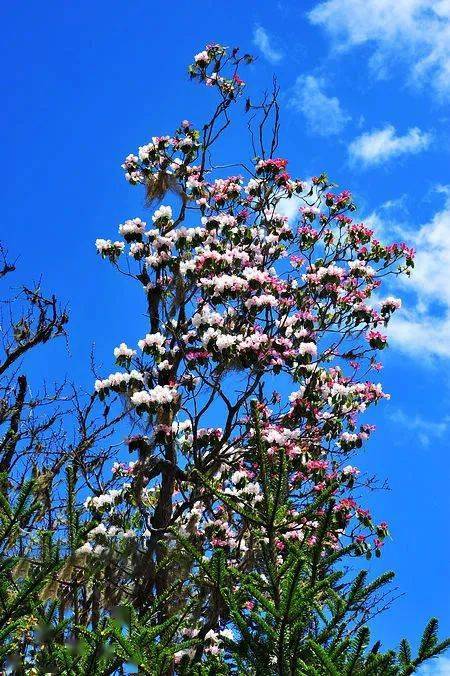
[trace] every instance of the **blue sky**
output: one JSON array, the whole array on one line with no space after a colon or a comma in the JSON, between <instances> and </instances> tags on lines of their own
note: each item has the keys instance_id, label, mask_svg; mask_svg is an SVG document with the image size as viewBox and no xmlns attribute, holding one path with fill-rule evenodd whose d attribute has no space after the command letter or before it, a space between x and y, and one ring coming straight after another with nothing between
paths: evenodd
<instances>
[{"instance_id":1,"label":"blue sky","mask_svg":"<svg viewBox=\"0 0 450 676\"><path fill-rule=\"evenodd\" d=\"M362 0L286 1L175 3L138 0L128 3L80 0L76 3L30 0L26 3L6 3L0 11L3 29L2 80L5 102L1 111L3 238L20 269L16 280L45 277L45 286L70 305L72 318L69 354L63 343L48 348L34 366L36 377L60 378L67 372L86 387L90 387L89 353L93 342L98 363L111 370L113 348L122 340L134 344L144 325L140 293L95 256L95 237L112 237L125 218L144 215L141 193L125 184L120 167L123 158L155 134L171 132L184 117L200 123L202 106L208 107L209 96L187 80L185 69L193 54L211 40L238 46L259 56L246 75L252 95L269 85L274 72L282 88L282 123L280 153L289 158L292 173L306 178L324 170L343 188L351 188L360 207L358 216L387 238L406 238L418 251L416 274L409 283L391 289L404 298L404 308L392 328L382 380L393 399L372 416L379 430L358 464L388 480L392 490L369 497L378 516L390 522L394 538L373 570L396 569L397 583L404 595L375 625L380 638L390 646L405 634L414 638L432 613L441 618L443 632L450 634L448 569L450 556L448 435L450 430L450 137L448 129L450 93L450 6L448 0ZM227 159L236 159L243 146L241 134L232 130L226 147ZM426 673L450 673L443 661L440 670Z\"/></svg>"}]
</instances>

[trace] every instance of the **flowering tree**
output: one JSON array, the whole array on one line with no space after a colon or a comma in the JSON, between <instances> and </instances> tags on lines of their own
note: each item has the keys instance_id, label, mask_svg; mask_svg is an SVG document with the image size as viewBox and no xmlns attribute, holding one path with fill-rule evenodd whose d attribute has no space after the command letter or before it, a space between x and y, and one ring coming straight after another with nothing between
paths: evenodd
<instances>
[{"instance_id":1,"label":"flowering tree","mask_svg":"<svg viewBox=\"0 0 450 676\"><path fill-rule=\"evenodd\" d=\"M146 301L148 332L132 348L122 343L113 351L119 371L96 381L95 389L101 402L118 394L133 422L128 445L133 461L114 463L112 476L84 500L88 514L77 532L75 558L95 580L96 594L73 596L72 603L84 604L84 635L92 649L99 634L111 650L99 673L120 673L125 660L138 665L141 674L409 674L426 659L444 650L448 643L437 644L435 619L427 626L416 658L404 640L397 653L371 646L367 621L388 603L384 588L392 573L368 583L364 570L351 580L341 563L346 556L379 556L388 531L387 523L375 521L358 498L366 481L352 463L354 455L370 436L374 427L359 418L371 406L388 397L374 379L381 367L377 354L388 345L383 330L401 301L391 297L378 301L382 277L410 273L414 252L403 243L381 244L370 229L352 217L355 208L349 191L336 192L324 174L307 181L289 176L286 159L277 158L279 115L277 88L258 105L245 101L254 159L234 165L233 176L215 161L214 151L245 88L239 72L251 57L212 43L196 56L188 71L192 79L212 89L218 101L210 120L198 128L184 120L173 135L155 137L124 160L125 180L143 188L153 210L150 225L137 216L119 225L120 240L97 239L98 254L141 285ZM291 223L284 214L294 204L299 216Z\"/></svg>"},{"instance_id":2,"label":"flowering tree","mask_svg":"<svg viewBox=\"0 0 450 676\"><path fill-rule=\"evenodd\" d=\"M239 667L246 673L303 673L313 653L320 660L323 647L334 641L349 646L355 635L364 648L368 641L363 625L376 607L372 596L386 579L364 586L364 572L348 587L332 567L345 554L379 556L389 528L385 522L377 523L355 497L360 472L348 461L369 437L374 427L357 419L367 408L388 397L370 376L381 368L377 355L388 343L382 330L401 301L390 297L376 304L372 298L386 275L410 274L414 252L403 243L381 244L370 229L350 216L356 210L349 191L335 192L324 174L307 181L289 176L286 159L276 157L279 127L277 89L257 107L247 100L254 157L230 177L214 164L213 146L230 122L229 111L245 90L239 67L252 59L213 43L197 54L189 70L191 78L215 90L219 100L211 119L198 130L187 120L172 135L155 137L126 158L123 167L128 183L145 187L149 205L166 200L151 216L152 226L137 217L119 225L120 241L97 239L97 252L142 284L147 303L149 332L132 348L123 343L113 351L120 371L94 384L101 399L120 391L147 431L129 439L129 450L138 456L133 462L113 466L119 486L106 494L88 497L85 504L99 523L90 532L84 551L118 561L131 554L134 563L122 582L130 585L135 610L158 609L154 617L172 630L171 658L165 668L182 672L202 662L213 665L216 673ZM381 663L390 668L397 658L372 652L375 672ZM292 224L283 213L290 202L298 205L298 219ZM292 390L287 399L274 390L277 382ZM361 658L350 654L352 665Z\"/></svg>"}]
</instances>

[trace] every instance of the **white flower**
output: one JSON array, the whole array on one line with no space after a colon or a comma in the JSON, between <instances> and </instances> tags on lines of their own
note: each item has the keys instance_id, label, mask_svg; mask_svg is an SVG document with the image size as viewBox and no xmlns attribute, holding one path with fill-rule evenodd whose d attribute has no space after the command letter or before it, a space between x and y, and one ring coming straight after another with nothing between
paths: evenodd
<instances>
[{"instance_id":1,"label":"white flower","mask_svg":"<svg viewBox=\"0 0 450 676\"><path fill-rule=\"evenodd\" d=\"M251 178L253 179L250 179L245 187L245 192L248 194L257 193L262 182L261 179L257 179Z\"/></svg>"},{"instance_id":2,"label":"white flower","mask_svg":"<svg viewBox=\"0 0 450 676\"><path fill-rule=\"evenodd\" d=\"M108 250L112 244L112 240L106 240L101 238L97 238L95 242L95 245L97 249L100 253Z\"/></svg>"},{"instance_id":3,"label":"white flower","mask_svg":"<svg viewBox=\"0 0 450 676\"><path fill-rule=\"evenodd\" d=\"M121 165L123 169L129 169L131 170L136 168L139 158L134 154L129 154L125 159L124 164Z\"/></svg>"},{"instance_id":4,"label":"white flower","mask_svg":"<svg viewBox=\"0 0 450 676\"><path fill-rule=\"evenodd\" d=\"M196 261L194 260L191 260L187 261L182 261L180 264L180 274L184 277L189 272L194 272L196 268Z\"/></svg>"},{"instance_id":5,"label":"white flower","mask_svg":"<svg viewBox=\"0 0 450 676\"><path fill-rule=\"evenodd\" d=\"M203 324L213 326L220 326L224 323L224 319L220 313L212 311L210 307L207 305L202 308L201 312L194 314L192 318L192 323L197 329Z\"/></svg>"},{"instance_id":6,"label":"white flower","mask_svg":"<svg viewBox=\"0 0 450 676\"><path fill-rule=\"evenodd\" d=\"M149 143L140 147L139 147L138 151L139 159L142 161L147 161L149 157L150 152L154 150L154 145L151 143Z\"/></svg>"},{"instance_id":7,"label":"white flower","mask_svg":"<svg viewBox=\"0 0 450 676\"><path fill-rule=\"evenodd\" d=\"M177 433L181 434L181 433L191 429L192 428L192 424L190 420L179 421L174 421L172 424L172 429L175 434Z\"/></svg>"},{"instance_id":8,"label":"white flower","mask_svg":"<svg viewBox=\"0 0 450 676\"><path fill-rule=\"evenodd\" d=\"M112 489L108 493L102 494L98 496L90 496L86 499L84 503L84 507L88 509L92 508L95 509L100 509L104 507L112 507L118 498L121 494L121 490Z\"/></svg>"},{"instance_id":9,"label":"white flower","mask_svg":"<svg viewBox=\"0 0 450 676\"><path fill-rule=\"evenodd\" d=\"M133 394L130 401L136 406L145 406L170 404L178 398L178 393L174 387L157 385L156 387L148 391L142 390Z\"/></svg>"},{"instance_id":10,"label":"white flower","mask_svg":"<svg viewBox=\"0 0 450 676\"><path fill-rule=\"evenodd\" d=\"M101 381L95 381L95 388L97 392L101 392L102 389L110 387L113 388L120 388L125 385L125 386L129 385L131 381L143 382L144 379L143 374L133 369L130 373L122 372L117 372L109 375L108 379Z\"/></svg>"},{"instance_id":11,"label":"white flower","mask_svg":"<svg viewBox=\"0 0 450 676\"><path fill-rule=\"evenodd\" d=\"M105 535L107 534L107 530L104 524L102 523L101 523L89 531L88 536L88 538L92 538L100 534L101 535Z\"/></svg>"},{"instance_id":12,"label":"white flower","mask_svg":"<svg viewBox=\"0 0 450 676\"><path fill-rule=\"evenodd\" d=\"M195 64L206 65L209 63L210 59L206 50L197 53L194 57Z\"/></svg>"},{"instance_id":13,"label":"white flower","mask_svg":"<svg viewBox=\"0 0 450 676\"><path fill-rule=\"evenodd\" d=\"M143 242L134 242L130 244L129 255L130 256L135 258L139 258L143 256L145 252L145 246Z\"/></svg>"},{"instance_id":14,"label":"white flower","mask_svg":"<svg viewBox=\"0 0 450 676\"><path fill-rule=\"evenodd\" d=\"M105 379L103 380L96 380L94 386L96 392L98 393L107 388L110 387L110 383L109 379Z\"/></svg>"},{"instance_id":15,"label":"white flower","mask_svg":"<svg viewBox=\"0 0 450 676\"><path fill-rule=\"evenodd\" d=\"M252 297L243 304L249 309L252 307L258 307L256 308L265 307L276 307L279 302L276 297L271 294L260 294L262 295Z\"/></svg>"},{"instance_id":16,"label":"white flower","mask_svg":"<svg viewBox=\"0 0 450 676\"><path fill-rule=\"evenodd\" d=\"M368 266L366 261L360 260L356 260L352 261L350 260L348 264L351 272L359 276L364 276L371 277L375 275L375 270L370 266Z\"/></svg>"},{"instance_id":17,"label":"white flower","mask_svg":"<svg viewBox=\"0 0 450 676\"><path fill-rule=\"evenodd\" d=\"M256 268L252 267L248 267L243 270L243 275L247 280L251 281L255 281L261 284L268 280L269 276L266 271L262 271Z\"/></svg>"},{"instance_id":18,"label":"white flower","mask_svg":"<svg viewBox=\"0 0 450 676\"><path fill-rule=\"evenodd\" d=\"M119 226L119 233L123 236L135 235L137 234L141 235L145 232L146 223L139 218L135 218L133 219L129 219Z\"/></svg>"},{"instance_id":19,"label":"white flower","mask_svg":"<svg viewBox=\"0 0 450 676\"><path fill-rule=\"evenodd\" d=\"M132 348L128 348L126 344L122 342L119 346L114 349L114 355L116 359L120 357L124 357L128 359L131 359L136 353L136 351L131 349Z\"/></svg>"},{"instance_id":20,"label":"white flower","mask_svg":"<svg viewBox=\"0 0 450 676\"><path fill-rule=\"evenodd\" d=\"M253 482L249 482L245 487L244 491L245 493L250 495L257 496L261 493L261 489L258 483Z\"/></svg>"},{"instance_id":21,"label":"white flower","mask_svg":"<svg viewBox=\"0 0 450 676\"><path fill-rule=\"evenodd\" d=\"M134 406L146 406L151 403L151 399L148 393L144 390L133 393L131 400L131 401Z\"/></svg>"},{"instance_id":22,"label":"white flower","mask_svg":"<svg viewBox=\"0 0 450 676\"><path fill-rule=\"evenodd\" d=\"M291 393L289 396L289 400L291 403L295 403L298 399L302 399L304 395L305 391L305 387L301 386L299 390Z\"/></svg>"},{"instance_id":23,"label":"white flower","mask_svg":"<svg viewBox=\"0 0 450 676\"><path fill-rule=\"evenodd\" d=\"M139 348L143 351L153 348L160 354L164 354L165 352L164 346L166 339L164 335L159 332L152 334L147 334L144 339L139 340L138 343Z\"/></svg>"},{"instance_id":24,"label":"white flower","mask_svg":"<svg viewBox=\"0 0 450 676\"><path fill-rule=\"evenodd\" d=\"M309 342L305 343L301 343L298 348L298 351L300 355L304 355L309 354L307 355L313 356L317 355L317 346L312 342Z\"/></svg>"},{"instance_id":25,"label":"white flower","mask_svg":"<svg viewBox=\"0 0 450 676\"><path fill-rule=\"evenodd\" d=\"M247 473L241 470L237 470L232 474L231 479L231 480L233 484L237 484L243 479L247 477Z\"/></svg>"},{"instance_id":26,"label":"white flower","mask_svg":"<svg viewBox=\"0 0 450 676\"><path fill-rule=\"evenodd\" d=\"M97 238L95 243L98 253L105 255L115 253L113 254L119 255L124 249L126 245L122 242L118 241L112 242L109 238L108 240Z\"/></svg>"},{"instance_id":27,"label":"white flower","mask_svg":"<svg viewBox=\"0 0 450 676\"><path fill-rule=\"evenodd\" d=\"M358 435L353 433L344 432L341 436L341 441L345 443L353 443L357 441L358 439Z\"/></svg>"},{"instance_id":28,"label":"white flower","mask_svg":"<svg viewBox=\"0 0 450 676\"><path fill-rule=\"evenodd\" d=\"M402 303L401 299L390 296L381 302L381 307L383 308L396 309L400 309L402 305Z\"/></svg>"},{"instance_id":29,"label":"white flower","mask_svg":"<svg viewBox=\"0 0 450 676\"><path fill-rule=\"evenodd\" d=\"M172 218L172 210L170 206L161 206L155 212L152 217L152 222L156 223L160 220L171 220Z\"/></svg>"},{"instance_id":30,"label":"white flower","mask_svg":"<svg viewBox=\"0 0 450 676\"><path fill-rule=\"evenodd\" d=\"M191 137L187 136L186 137L181 139L178 143L178 148L185 149L189 149L191 148L193 144L193 140Z\"/></svg>"},{"instance_id":31,"label":"white flower","mask_svg":"<svg viewBox=\"0 0 450 676\"><path fill-rule=\"evenodd\" d=\"M230 347L236 344L237 340L238 340L236 336L229 335L223 334L219 334L216 338L216 345L217 349L221 351Z\"/></svg>"},{"instance_id":32,"label":"white flower","mask_svg":"<svg viewBox=\"0 0 450 676\"><path fill-rule=\"evenodd\" d=\"M356 475L360 473L360 471L356 468L350 465L346 465L342 470L342 474L347 475Z\"/></svg>"},{"instance_id":33,"label":"white flower","mask_svg":"<svg viewBox=\"0 0 450 676\"><path fill-rule=\"evenodd\" d=\"M76 550L75 554L88 554L92 553L93 549L91 544L88 542L86 542Z\"/></svg>"}]
</instances>

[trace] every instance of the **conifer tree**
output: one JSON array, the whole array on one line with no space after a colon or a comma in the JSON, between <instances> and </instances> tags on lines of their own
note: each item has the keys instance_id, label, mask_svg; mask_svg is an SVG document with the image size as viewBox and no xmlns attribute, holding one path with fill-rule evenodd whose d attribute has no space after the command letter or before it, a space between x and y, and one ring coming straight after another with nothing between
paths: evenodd
<instances>
[{"instance_id":1,"label":"conifer tree","mask_svg":"<svg viewBox=\"0 0 450 676\"><path fill-rule=\"evenodd\" d=\"M78 626L86 616L89 600L83 580L88 578L84 553L76 551L84 536L77 491L89 486L97 488L103 465L109 462L110 447L102 445L125 413L110 416L104 406L98 408L95 393L85 397L74 387L64 383L51 388L45 383L37 383L31 367L35 353L49 348L46 344L66 335L68 316L66 310L60 307L55 297L44 295L40 285L18 289L15 284L12 297L5 286L15 273L15 265L10 262L4 249L0 246L1 317L0 384L0 670L19 673L63 673L71 654L65 646L78 636ZM63 662L55 658L59 654L67 656ZM69 670L64 673L86 673ZM100 646L104 642L97 637Z\"/></svg>"}]
</instances>

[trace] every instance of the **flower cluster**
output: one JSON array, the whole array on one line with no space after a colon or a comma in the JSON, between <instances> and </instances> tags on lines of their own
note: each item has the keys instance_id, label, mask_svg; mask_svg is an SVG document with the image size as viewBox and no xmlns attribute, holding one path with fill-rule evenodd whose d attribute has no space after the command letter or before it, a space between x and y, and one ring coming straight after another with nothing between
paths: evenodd
<instances>
[{"instance_id":1,"label":"flower cluster","mask_svg":"<svg viewBox=\"0 0 450 676\"><path fill-rule=\"evenodd\" d=\"M178 394L176 388L172 386L164 385L165 386L157 385L155 387L147 391L143 390L135 392L131 397L131 403L137 408L138 412L157 410L160 407L169 406L178 400Z\"/></svg>"}]
</instances>

